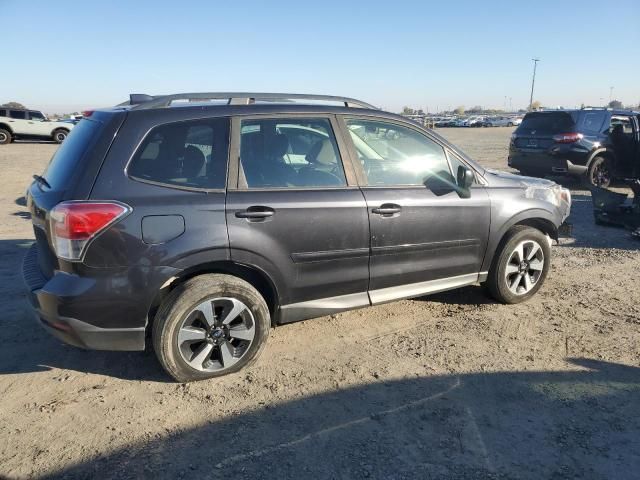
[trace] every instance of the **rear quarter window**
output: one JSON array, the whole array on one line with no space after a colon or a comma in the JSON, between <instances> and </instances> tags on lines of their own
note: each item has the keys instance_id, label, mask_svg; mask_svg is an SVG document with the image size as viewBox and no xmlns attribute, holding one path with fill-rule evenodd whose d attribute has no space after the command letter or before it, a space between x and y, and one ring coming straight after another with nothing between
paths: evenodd
<instances>
[{"instance_id":1,"label":"rear quarter window","mask_svg":"<svg viewBox=\"0 0 640 480\"><path fill-rule=\"evenodd\" d=\"M177 187L203 189L221 189L225 187L226 177L229 123L227 118L201 120L171 123L156 127L150 131L134 155L127 169L129 176L136 180L145 181Z\"/></svg>"},{"instance_id":2,"label":"rear quarter window","mask_svg":"<svg viewBox=\"0 0 640 480\"><path fill-rule=\"evenodd\" d=\"M600 132L604 122L606 115L605 111L594 111L590 112L584 112L581 120L577 129L592 132Z\"/></svg>"}]
</instances>

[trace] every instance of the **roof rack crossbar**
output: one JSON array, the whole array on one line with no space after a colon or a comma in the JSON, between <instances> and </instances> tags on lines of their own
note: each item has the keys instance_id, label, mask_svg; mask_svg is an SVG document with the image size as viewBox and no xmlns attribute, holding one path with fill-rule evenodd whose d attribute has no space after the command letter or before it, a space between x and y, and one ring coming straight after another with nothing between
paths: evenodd
<instances>
[{"instance_id":1,"label":"roof rack crossbar","mask_svg":"<svg viewBox=\"0 0 640 480\"><path fill-rule=\"evenodd\" d=\"M238 92L218 92L202 93L185 93L157 96L151 96L143 94L131 94L129 104L133 105L133 109L137 110L169 107L172 102L179 100L195 101L216 100L227 100L228 105L251 104L258 100L278 102L283 101L305 100L322 101L342 103L347 107L352 107L372 109L376 109L376 107L356 99L344 97L324 95L302 94L272 93Z\"/></svg>"}]
</instances>

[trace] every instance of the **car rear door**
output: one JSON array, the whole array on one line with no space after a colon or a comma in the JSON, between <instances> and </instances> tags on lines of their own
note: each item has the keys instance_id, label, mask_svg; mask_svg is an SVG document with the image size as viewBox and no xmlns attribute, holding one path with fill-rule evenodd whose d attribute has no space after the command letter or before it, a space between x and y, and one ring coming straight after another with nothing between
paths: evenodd
<instances>
[{"instance_id":1,"label":"car rear door","mask_svg":"<svg viewBox=\"0 0 640 480\"><path fill-rule=\"evenodd\" d=\"M444 147L434 138L410 125L384 119L350 117L344 120L345 133L350 137L352 157L356 168L360 168L361 182L368 209L371 234L370 280L369 293L373 304L477 282L487 243L490 220L490 205L487 193L481 184L477 183L470 189L468 199L458 193L456 181L451 172L450 161ZM464 165L461 160L456 158L456 165Z\"/></svg>"},{"instance_id":2,"label":"car rear door","mask_svg":"<svg viewBox=\"0 0 640 480\"><path fill-rule=\"evenodd\" d=\"M27 112L23 110L8 110L9 118L8 122L10 127L15 134L26 135L30 135L31 133L27 120Z\"/></svg>"},{"instance_id":3,"label":"car rear door","mask_svg":"<svg viewBox=\"0 0 640 480\"><path fill-rule=\"evenodd\" d=\"M257 267L268 275L276 286L279 296L281 322L293 321L369 304L368 295L369 228L366 205L349 162L343 162L344 143L337 132L335 117L330 115L271 115L267 116L246 116L235 118L232 125L232 145L229 184L226 207L227 222L232 261Z\"/></svg>"}]
</instances>

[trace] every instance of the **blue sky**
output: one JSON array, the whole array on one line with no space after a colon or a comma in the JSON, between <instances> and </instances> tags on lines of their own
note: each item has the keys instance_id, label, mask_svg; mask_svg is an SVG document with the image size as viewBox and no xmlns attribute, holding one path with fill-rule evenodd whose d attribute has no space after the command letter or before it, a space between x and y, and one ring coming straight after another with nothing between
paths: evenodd
<instances>
[{"instance_id":1,"label":"blue sky","mask_svg":"<svg viewBox=\"0 0 640 480\"><path fill-rule=\"evenodd\" d=\"M610 86L614 86L613 97L631 105L640 103L640 0L594 1L388 1L198 1L90 1L0 0L4 42L0 103L14 100L50 113L112 105L125 100L130 92L155 94L194 91L279 91L353 96L394 111L408 105L433 111L459 105L501 108L511 98L514 109L528 105L533 57L540 56L535 97L547 106L595 105L609 100Z\"/></svg>"}]
</instances>

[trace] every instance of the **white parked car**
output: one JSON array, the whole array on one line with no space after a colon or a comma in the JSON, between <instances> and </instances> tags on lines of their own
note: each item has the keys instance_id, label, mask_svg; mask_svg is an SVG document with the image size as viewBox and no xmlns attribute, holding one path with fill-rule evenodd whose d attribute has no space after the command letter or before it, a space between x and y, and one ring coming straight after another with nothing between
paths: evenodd
<instances>
[{"instance_id":1,"label":"white parked car","mask_svg":"<svg viewBox=\"0 0 640 480\"><path fill-rule=\"evenodd\" d=\"M485 126L498 127L511 126L513 125L512 120L512 118L508 117L501 116L497 116L495 117L489 117L485 122Z\"/></svg>"},{"instance_id":2,"label":"white parked car","mask_svg":"<svg viewBox=\"0 0 640 480\"><path fill-rule=\"evenodd\" d=\"M496 116L494 117L490 117L485 120L484 125L490 127L518 126L522 121L522 119L517 117Z\"/></svg>"},{"instance_id":3,"label":"white parked car","mask_svg":"<svg viewBox=\"0 0 640 480\"><path fill-rule=\"evenodd\" d=\"M467 119L463 124L463 126L468 127L480 127L484 121L485 120L483 116L472 116Z\"/></svg>"},{"instance_id":4,"label":"white parked car","mask_svg":"<svg viewBox=\"0 0 640 480\"><path fill-rule=\"evenodd\" d=\"M40 111L14 108L0 107L0 144L7 144L16 139L44 139L53 140L60 144L64 141L74 125L73 123L53 121L48 120L46 116Z\"/></svg>"}]
</instances>

